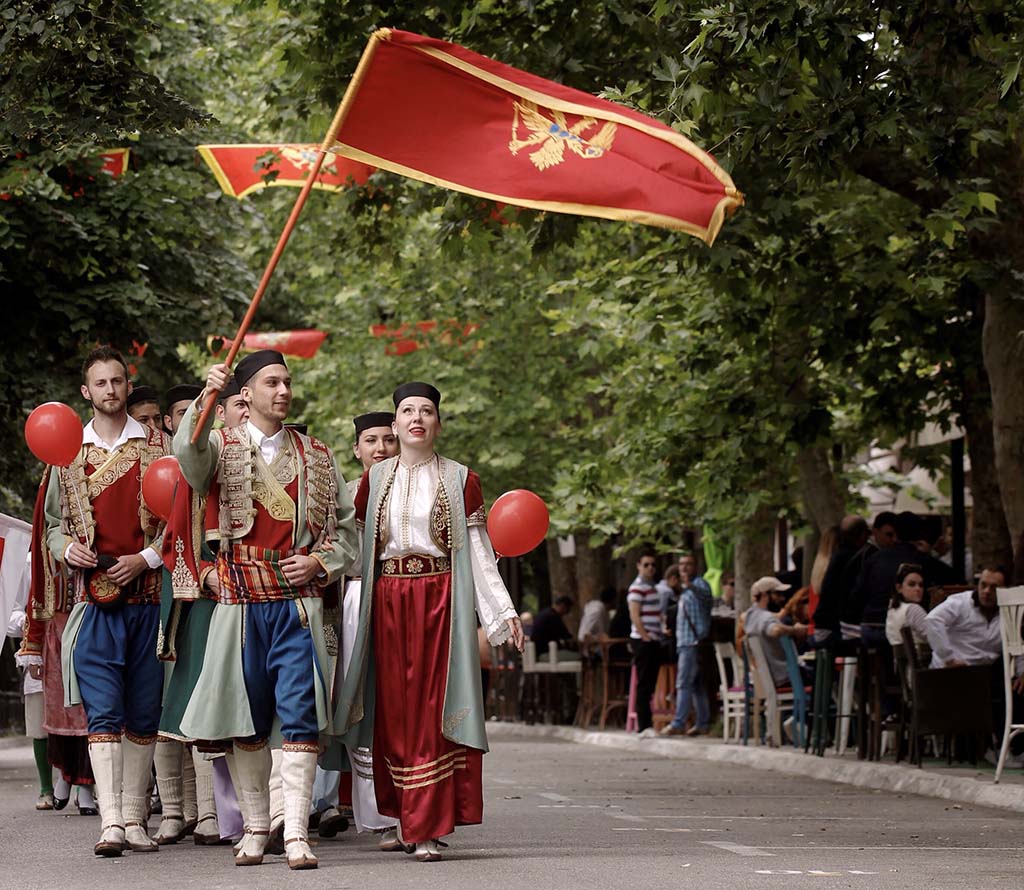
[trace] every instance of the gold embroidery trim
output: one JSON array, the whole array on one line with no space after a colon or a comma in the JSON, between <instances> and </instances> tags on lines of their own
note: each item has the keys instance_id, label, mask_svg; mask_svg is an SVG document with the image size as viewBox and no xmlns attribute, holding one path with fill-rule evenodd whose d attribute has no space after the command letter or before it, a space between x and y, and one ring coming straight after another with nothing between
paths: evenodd
<instances>
[{"instance_id":1,"label":"gold embroidery trim","mask_svg":"<svg viewBox=\"0 0 1024 890\"><path fill-rule=\"evenodd\" d=\"M429 777L413 777L409 780L391 774L392 782L399 790L408 790L425 787L437 784L451 777L455 771L467 769L467 764L464 756L461 760L455 761L439 770L436 775Z\"/></svg>"},{"instance_id":2,"label":"gold embroidery trim","mask_svg":"<svg viewBox=\"0 0 1024 890\"><path fill-rule=\"evenodd\" d=\"M403 773L410 773L434 767L440 764L444 761L461 756L465 756L466 752L465 747L459 747L433 760L418 765L407 767L399 767L393 766L389 760L385 760L390 771Z\"/></svg>"},{"instance_id":3,"label":"gold embroidery trim","mask_svg":"<svg viewBox=\"0 0 1024 890\"><path fill-rule=\"evenodd\" d=\"M293 451L282 449L269 467L257 450L254 456L255 477L252 484L252 497L263 506L271 517L278 521L291 523L294 529L296 518L296 504L283 486L294 480L297 473ZM291 477L287 483L282 483L282 479L287 477L290 471ZM288 472L282 471L282 465L287 465Z\"/></svg>"},{"instance_id":4,"label":"gold embroidery trim","mask_svg":"<svg viewBox=\"0 0 1024 890\"><path fill-rule=\"evenodd\" d=\"M442 735L449 737L465 719L470 712L470 708L463 708L444 718L442 729Z\"/></svg>"}]
</instances>

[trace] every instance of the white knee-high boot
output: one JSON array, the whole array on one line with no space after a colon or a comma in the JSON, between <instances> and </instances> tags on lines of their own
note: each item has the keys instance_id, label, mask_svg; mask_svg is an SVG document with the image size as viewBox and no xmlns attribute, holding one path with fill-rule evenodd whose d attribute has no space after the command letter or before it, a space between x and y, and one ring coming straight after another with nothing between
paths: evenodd
<instances>
[{"instance_id":1,"label":"white knee-high boot","mask_svg":"<svg viewBox=\"0 0 1024 890\"><path fill-rule=\"evenodd\" d=\"M96 797L101 817L101 836L94 848L95 855L110 857L120 856L125 848L125 832L122 808L123 757L120 736L110 736L101 741L89 741L89 753L95 780Z\"/></svg>"},{"instance_id":2,"label":"white knee-high boot","mask_svg":"<svg viewBox=\"0 0 1024 890\"><path fill-rule=\"evenodd\" d=\"M182 774L184 745L177 740L160 738L155 746L154 759L156 779L162 805L162 816L160 825L154 839L159 845L174 844L184 836L183 787Z\"/></svg>"},{"instance_id":3,"label":"white knee-high boot","mask_svg":"<svg viewBox=\"0 0 1024 890\"><path fill-rule=\"evenodd\" d=\"M238 799L245 823L245 833L235 858L235 864L241 866L262 864L268 838L270 822L269 799L269 782L272 762L269 746L265 742L259 747L236 742L234 748L235 771L238 779Z\"/></svg>"},{"instance_id":4,"label":"white knee-high boot","mask_svg":"<svg viewBox=\"0 0 1024 890\"><path fill-rule=\"evenodd\" d=\"M293 747L287 741L282 753L281 776L284 805L284 839L289 868L294 869L309 869L318 867L318 861L308 844L308 823L318 754L317 745L297 745Z\"/></svg>"},{"instance_id":5,"label":"white knee-high boot","mask_svg":"<svg viewBox=\"0 0 1024 890\"><path fill-rule=\"evenodd\" d=\"M185 836L193 833L198 820L197 790L196 773L193 760L188 749L183 746L182 765L183 801L183 812L185 823Z\"/></svg>"},{"instance_id":6,"label":"white knee-high boot","mask_svg":"<svg viewBox=\"0 0 1024 890\"><path fill-rule=\"evenodd\" d=\"M146 823L147 819L148 792L156 745L156 738L134 737L126 733L122 744L123 756L123 813L125 820L125 830L126 842L131 850L138 852L156 852L159 848L157 843L148 836Z\"/></svg>"},{"instance_id":7,"label":"white knee-high boot","mask_svg":"<svg viewBox=\"0 0 1024 890\"><path fill-rule=\"evenodd\" d=\"M221 841L214 791L214 776L213 763L193 747L190 755L194 763L195 773L197 809L197 823L194 835L194 842L199 845L219 845Z\"/></svg>"},{"instance_id":8,"label":"white knee-high boot","mask_svg":"<svg viewBox=\"0 0 1024 890\"><path fill-rule=\"evenodd\" d=\"M282 751L276 748L271 750L272 766L269 784L270 816L270 837L267 848L267 852L278 855L284 853L284 802L281 773Z\"/></svg>"}]
</instances>

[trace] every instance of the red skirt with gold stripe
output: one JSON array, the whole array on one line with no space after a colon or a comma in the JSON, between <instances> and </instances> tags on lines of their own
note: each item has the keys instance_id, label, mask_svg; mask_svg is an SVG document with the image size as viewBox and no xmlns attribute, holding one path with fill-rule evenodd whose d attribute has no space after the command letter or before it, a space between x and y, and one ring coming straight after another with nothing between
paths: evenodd
<instances>
[{"instance_id":1,"label":"red skirt with gold stripe","mask_svg":"<svg viewBox=\"0 0 1024 890\"><path fill-rule=\"evenodd\" d=\"M482 822L482 751L451 743L440 734L448 667L451 594L451 573L416 576L383 575L377 582L374 590L373 627L376 662L376 696L374 734L374 783L379 812L400 820L403 839L408 843L422 842L449 834L458 826Z\"/></svg>"}]
</instances>

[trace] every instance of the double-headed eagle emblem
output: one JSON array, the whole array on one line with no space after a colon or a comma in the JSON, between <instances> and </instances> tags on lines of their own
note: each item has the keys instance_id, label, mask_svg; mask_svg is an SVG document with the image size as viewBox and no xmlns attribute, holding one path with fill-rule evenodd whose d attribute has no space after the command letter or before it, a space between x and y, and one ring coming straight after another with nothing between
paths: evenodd
<instances>
[{"instance_id":1,"label":"double-headed eagle emblem","mask_svg":"<svg viewBox=\"0 0 1024 890\"><path fill-rule=\"evenodd\" d=\"M508 146L513 157L523 148L538 147L530 155L531 162L541 171L563 162L566 148L583 159L593 159L600 158L611 149L617 129L616 123L607 122L591 137L585 137L585 133L598 124L594 118L584 117L570 127L564 114L556 109L550 112L550 118L540 112L536 104L529 101L514 101L514 117L512 125L512 137ZM532 133L525 138L519 138L521 122Z\"/></svg>"},{"instance_id":2,"label":"double-headed eagle emblem","mask_svg":"<svg viewBox=\"0 0 1024 890\"><path fill-rule=\"evenodd\" d=\"M311 170L318 157L318 152L315 146L298 146L286 145L281 147L280 152L281 156L293 165L297 170L305 172ZM333 157L326 161L321 170L320 175L336 174Z\"/></svg>"}]
</instances>

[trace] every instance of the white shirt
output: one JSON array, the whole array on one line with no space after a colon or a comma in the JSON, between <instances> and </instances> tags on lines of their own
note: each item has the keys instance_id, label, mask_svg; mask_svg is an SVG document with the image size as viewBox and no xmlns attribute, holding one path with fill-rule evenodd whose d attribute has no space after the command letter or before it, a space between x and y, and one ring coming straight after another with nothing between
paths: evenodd
<instances>
[{"instance_id":1,"label":"white shirt","mask_svg":"<svg viewBox=\"0 0 1024 890\"><path fill-rule=\"evenodd\" d=\"M270 437L266 435L248 420L246 426L251 442L257 446L265 462L269 465L277 455L283 446L285 435L285 428L283 427Z\"/></svg>"},{"instance_id":2,"label":"white shirt","mask_svg":"<svg viewBox=\"0 0 1024 890\"><path fill-rule=\"evenodd\" d=\"M388 541L379 556L382 560L416 553L433 556L447 556L430 536L430 518L440 479L437 455L412 466L407 466L399 460L388 503L387 517ZM499 573L493 551L482 526L468 526L468 542L475 592L475 600L478 617L492 645L499 645L510 637L506 622L517 614Z\"/></svg>"},{"instance_id":3,"label":"white shirt","mask_svg":"<svg viewBox=\"0 0 1024 890\"><path fill-rule=\"evenodd\" d=\"M904 626L909 626L915 643L919 644L928 642L927 627L927 614L918 603L901 602L897 607L890 607L887 612L885 630L887 639L890 645L903 645L901 631Z\"/></svg>"},{"instance_id":4,"label":"white shirt","mask_svg":"<svg viewBox=\"0 0 1024 890\"><path fill-rule=\"evenodd\" d=\"M596 637L602 634L608 635L609 630L610 618L607 606L599 598L587 602L584 607L579 626L577 637L579 642L584 642L587 636Z\"/></svg>"},{"instance_id":5,"label":"white shirt","mask_svg":"<svg viewBox=\"0 0 1024 890\"><path fill-rule=\"evenodd\" d=\"M95 420L90 420L83 430L83 444L91 444L108 452L112 452L127 442L131 439L147 439L148 435L146 427L128 415L125 424L116 440L112 443L105 442L99 435L94 426Z\"/></svg>"},{"instance_id":6,"label":"white shirt","mask_svg":"<svg viewBox=\"0 0 1024 890\"><path fill-rule=\"evenodd\" d=\"M944 667L950 660L958 660L970 665L989 664L1001 657L1001 624L998 612L991 621L987 620L973 600L974 592L968 591L951 595L942 603L926 615L926 623L928 640L933 652L931 668Z\"/></svg>"},{"instance_id":7,"label":"white shirt","mask_svg":"<svg viewBox=\"0 0 1024 890\"><path fill-rule=\"evenodd\" d=\"M148 436L147 428L128 415L125 424L117 438L113 443L106 443L95 430L94 420L90 420L83 430L83 444L90 444L111 453L132 439L141 439L146 440ZM145 560L150 569L156 569L162 565L162 559L159 553L151 547L147 547L139 553ZM64 561L71 546L70 542L64 552Z\"/></svg>"}]
</instances>

